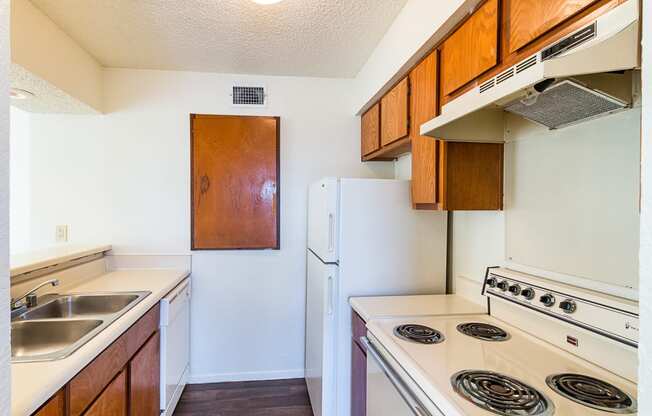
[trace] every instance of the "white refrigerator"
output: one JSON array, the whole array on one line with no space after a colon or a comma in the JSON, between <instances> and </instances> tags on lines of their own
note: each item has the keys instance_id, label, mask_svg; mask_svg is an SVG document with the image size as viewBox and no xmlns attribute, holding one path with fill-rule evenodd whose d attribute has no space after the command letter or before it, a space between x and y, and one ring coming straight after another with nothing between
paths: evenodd
<instances>
[{"instance_id":1,"label":"white refrigerator","mask_svg":"<svg viewBox=\"0 0 652 416\"><path fill-rule=\"evenodd\" d=\"M305 375L314 416L350 416L351 364L351 311L347 300L353 296L417 294L445 294L446 269L447 217L444 212L414 211L410 204L410 181L367 179L325 178L309 186L307 270L306 339Z\"/></svg>"}]
</instances>

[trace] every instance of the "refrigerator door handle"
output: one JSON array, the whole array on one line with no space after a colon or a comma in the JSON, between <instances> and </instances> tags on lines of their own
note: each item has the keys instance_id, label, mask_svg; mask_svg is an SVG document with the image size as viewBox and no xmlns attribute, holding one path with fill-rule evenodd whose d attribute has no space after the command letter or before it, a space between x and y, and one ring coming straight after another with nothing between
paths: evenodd
<instances>
[{"instance_id":1,"label":"refrigerator door handle","mask_svg":"<svg viewBox=\"0 0 652 416\"><path fill-rule=\"evenodd\" d=\"M333 276L329 274L328 278L327 299L327 314L332 316L333 312Z\"/></svg>"},{"instance_id":2,"label":"refrigerator door handle","mask_svg":"<svg viewBox=\"0 0 652 416\"><path fill-rule=\"evenodd\" d=\"M331 213L329 213L329 228L328 247L328 251L333 253L334 249L334 215Z\"/></svg>"}]
</instances>

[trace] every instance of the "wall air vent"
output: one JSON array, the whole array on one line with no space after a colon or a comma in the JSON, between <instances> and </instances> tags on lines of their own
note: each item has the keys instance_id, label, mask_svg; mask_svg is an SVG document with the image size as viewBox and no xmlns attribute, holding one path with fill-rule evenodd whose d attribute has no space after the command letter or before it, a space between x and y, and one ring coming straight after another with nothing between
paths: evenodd
<instances>
[{"instance_id":1,"label":"wall air vent","mask_svg":"<svg viewBox=\"0 0 652 416\"><path fill-rule=\"evenodd\" d=\"M495 79L491 78L493 79L491 79L483 84L479 87L479 92L482 93L494 87L495 85Z\"/></svg>"},{"instance_id":2,"label":"wall air vent","mask_svg":"<svg viewBox=\"0 0 652 416\"><path fill-rule=\"evenodd\" d=\"M266 94L265 87L257 86L232 86L232 104L236 106L254 106L258 107L265 106L266 102Z\"/></svg>"},{"instance_id":3,"label":"wall air vent","mask_svg":"<svg viewBox=\"0 0 652 416\"><path fill-rule=\"evenodd\" d=\"M516 65L516 73L518 74L531 67L537 64L537 55L533 55L533 56L523 61L522 61Z\"/></svg>"}]
</instances>

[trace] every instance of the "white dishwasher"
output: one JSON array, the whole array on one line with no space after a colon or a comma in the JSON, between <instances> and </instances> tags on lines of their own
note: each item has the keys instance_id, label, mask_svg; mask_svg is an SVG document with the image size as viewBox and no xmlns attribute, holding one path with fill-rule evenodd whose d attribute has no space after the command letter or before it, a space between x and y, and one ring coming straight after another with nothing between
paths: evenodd
<instances>
[{"instance_id":1,"label":"white dishwasher","mask_svg":"<svg viewBox=\"0 0 652 416\"><path fill-rule=\"evenodd\" d=\"M165 416L172 415L187 382L189 370L190 314L190 302L191 294L190 277L183 281L165 297L160 301L160 338L161 342L160 359L161 380L160 393L161 398L160 402L161 414Z\"/></svg>"}]
</instances>

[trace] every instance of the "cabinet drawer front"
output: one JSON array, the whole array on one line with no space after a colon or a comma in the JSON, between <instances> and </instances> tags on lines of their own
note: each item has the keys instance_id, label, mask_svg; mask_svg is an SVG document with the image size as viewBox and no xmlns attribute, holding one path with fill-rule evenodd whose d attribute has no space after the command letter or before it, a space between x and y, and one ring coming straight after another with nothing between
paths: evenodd
<instances>
[{"instance_id":1,"label":"cabinet drawer front","mask_svg":"<svg viewBox=\"0 0 652 416\"><path fill-rule=\"evenodd\" d=\"M361 142L362 155L365 156L379 149L380 147L380 105L376 104L363 115L361 121L361 136L362 144Z\"/></svg>"},{"instance_id":2,"label":"cabinet drawer front","mask_svg":"<svg viewBox=\"0 0 652 416\"><path fill-rule=\"evenodd\" d=\"M580 12L587 7L597 2L599 0L550 0L546 1L534 0L507 0L508 29L509 53L513 53L545 33L549 30Z\"/></svg>"},{"instance_id":3,"label":"cabinet drawer front","mask_svg":"<svg viewBox=\"0 0 652 416\"><path fill-rule=\"evenodd\" d=\"M36 416L65 416L65 389L62 389L37 411L32 415Z\"/></svg>"},{"instance_id":4,"label":"cabinet drawer front","mask_svg":"<svg viewBox=\"0 0 652 416\"><path fill-rule=\"evenodd\" d=\"M69 386L69 407L71 416L80 416L107 385L125 366L129 360L153 333L157 330L159 321L159 304L153 307L124 333L70 381Z\"/></svg>"},{"instance_id":5,"label":"cabinet drawer front","mask_svg":"<svg viewBox=\"0 0 652 416\"><path fill-rule=\"evenodd\" d=\"M380 119L381 127L381 146L385 146L393 142L405 137L409 134L408 116L409 112L409 81L406 77L382 98L380 107L381 115Z\"/></svg>"},{"instance_id":6,"label":"cabinet drawer front","mask_svg":"<svg viewBox=\"0 0 652 416\"><path fill-rule=\"evenodd\" d=\"M461 26L443 43L441 49L442 95L446 96L463 86L494 66L498 63L498 25L499 21L498 0L488 0Z\"/></svg>"},{"instance_id":7,"label":"cabinet drawer front","mask_svg":"<svg viewBox=\"0 0 652 416\"><path fill-rule=\"evenodd\" d=\"M83 416L122 416L127 414L127 371L123 370L107 387Z\"/></svg>"}]
</instances>

